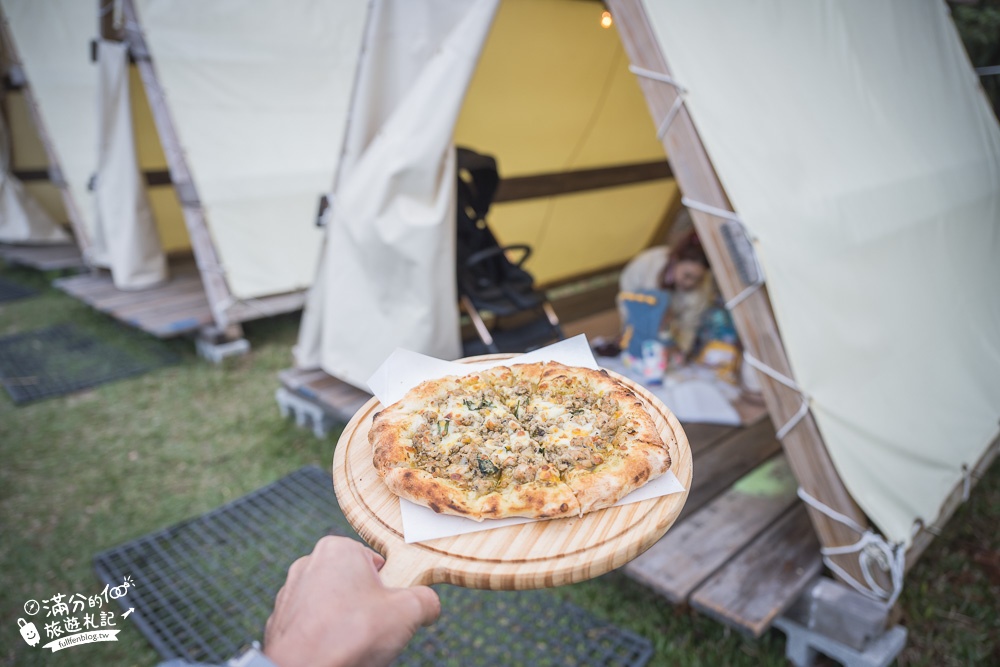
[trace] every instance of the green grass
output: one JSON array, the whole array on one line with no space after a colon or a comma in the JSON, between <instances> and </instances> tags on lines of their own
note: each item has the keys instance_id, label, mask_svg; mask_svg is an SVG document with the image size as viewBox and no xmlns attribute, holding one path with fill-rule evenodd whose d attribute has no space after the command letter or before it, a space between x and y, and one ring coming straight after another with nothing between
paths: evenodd
<instances>
[{"instance_id":1,"label":"green grass","mask_svg":"<svg viewBox=\"0 0 1000 667\"><path fill-rule=\"evenodd\" d=\"M96 552L208 510L270 482L308 463L329 467L337 433L322 441L280 418L273 396L279 370L289 366L299 317L289 315L245 326L253 352L217 367L195 358L192 341L183 339L167 344L182 358L177 365L73 395L16 408L5 394L0 404L0 665L155 665L158 657L128 620L119 622L119 642L67 648L55 654L28 646L18 637L17 622L26 599L44 600L57 593L95 595L100 589L90 563ZM1000 473L995 465L942 537L934 543L908 579L901 603L903 622L910 628L910 641L900 665L1000 665L1000 620L996 601L1000 595ZM576 604L651 639L657 651L651 665L783 665L784 638L776 631L754 642L686 609L674 607L618 573L558 590ZM0 266L0 276L42 290L40 296L0 305L0 336L69 321L108 340L123 336L121 326L47 286L52 276Z\"/></svg>"}]
</instances>

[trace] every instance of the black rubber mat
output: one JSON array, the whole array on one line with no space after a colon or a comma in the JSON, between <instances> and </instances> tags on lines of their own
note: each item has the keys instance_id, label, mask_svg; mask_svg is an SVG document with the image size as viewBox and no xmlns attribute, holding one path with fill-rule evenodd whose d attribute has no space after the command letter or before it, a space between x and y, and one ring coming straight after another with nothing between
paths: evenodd
<instances>
[{"instance_id":1,"label":"black rubber mat","mask_svg":"<svg viewBox=\"0 0 1000 667\"><path fill-rule=\"evenodd\" d=\"M209 513L98 554L93 561L100 580L113 588L129 577L135 584L118 602L135 610L129 617L164 659L223 662L254 640L262 640L264 626L291 562L311 551L316 541L328 533L357 537L338 508L329 473L311 465ZM459 665L644 665L653 654L650 641L599 620L548 591L516 592L486 592L439 585L443 614L435 625L420 631L397 661L400 666Z\"/></svg>"},{"instance_id":2,"label":"black rubber mat","mask_svg":"<svg viewBox=\"0 0 1000 667\"><path fill-rule=\"evenodd\" d=\"M36 295L37 291L9 281L0 277L0 303L11 301Z\"/></svg>"},{"instance_id":3,"label":"black rubber mat","mask_svg":"<svg viewBox=\"0 0 1000 667\"><path fill-rule=\"evenodd\" d=\"M21 404L70 393L105 383L137 375L176 362L178 358L160 342L141 336L116 337L115 342L108 342L80 330L72 324L63 324L41 329L24 332L0 338L0 381L16 404Z\"/></svg>"}]
</instances>

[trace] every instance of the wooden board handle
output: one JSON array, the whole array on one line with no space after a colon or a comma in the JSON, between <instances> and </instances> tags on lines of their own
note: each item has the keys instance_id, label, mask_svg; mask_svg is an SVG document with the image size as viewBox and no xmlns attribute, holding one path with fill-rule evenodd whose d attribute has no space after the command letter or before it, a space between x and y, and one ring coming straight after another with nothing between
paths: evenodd
<instances>
[{"instance_id":1,"label":"wooden board handle","mask_svg":"<svg viewBox=\"0 0 1000 667\"><path fill-rule=\"evenodd\" d=\"M379 572L379 576L385 586L396 588L404 588L419 585L430 584L430 569L421 566L420 558L408 558L409 553L398 553L394 556L388 553L385 557L385 563Z\"/></svg>"}]
</instances>

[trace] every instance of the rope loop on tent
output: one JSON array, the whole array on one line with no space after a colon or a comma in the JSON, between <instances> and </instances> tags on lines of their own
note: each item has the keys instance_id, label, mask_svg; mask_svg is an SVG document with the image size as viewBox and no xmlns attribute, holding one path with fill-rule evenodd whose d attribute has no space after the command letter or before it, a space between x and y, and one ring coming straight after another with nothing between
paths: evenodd
<instances>
[{"instance_id":1,"label":"rope loop on tent","mask_svg":"<svg viewBox=\"0 0 1000 667\"><path fill-rule=\"evenodd\" d=\"M657 138L661 141L685 102L685 96L688 90L671 77L665 74L630 64L629 69L633 74L668 84L674 87L678 94L663 120L660 123L657 129Z\"/></svg>"},{"instance_id":2,"label":"rope loop on tent","mask_svg":"<svg viewBox=\"0 0 1000 667\"><path fill-rule=\"evenodd\" d=\"M906 553L902 544L891 545L881 536L869 529L865 529L849 517L829 507L809 494L800 487L797 495L805 502L828 517L846 526L860 535L860 539L852 544L836 547L823 547L820 551L826 566L854 589L865 596L891 606L895 603L902 591L904 578ZM857 553L866 587L832 560L831 556L853 554ZM888 591L878 583L872 573L872 564L889 573L892 589Z\"/></svg>"},{"instance_id":3,"label":"rope loop on tent","mask_svg":"<svg viewBox=\"0 0 1000 667\"><path fill-rule=\"evenodd\" d=\"M754 275L755 279L750 282L742 291L725 303L725 307L731 311L747 298L764 286L764 274L756 254L753 250L752 245L755 240L743 222L734 212L705 204L682 196L682 204L689 208L698 210L733 223L746 240L749 257L753 263Z\"/></svg>"},{"instance_id":4,"label":"rope loop on tent","mask_svg":"<svg viewBox=\"0 0 1000 667\"><path fill-rule=\"evenodd\" d=\"M963 502L967 502L970 498L973 481L977 483L982 479L982 474L977 472L975 469L967 464L962 464L963 480Z\"/></svg>"},{"instance_id":5,"label":"rope loop on tent","mask_svg":"<svg viewBox=\"0 0 1000 667\"><path fill-rule=\"evenodd\" d=\"M708 214L722 219L729 220L742 224L742 221L735 212L724 209L700 202L686 197L682 197L682 204L686 207L701 211Z\"/></svg>"},{"instance_id":6,"label":"rope loop on tent","mask_svg":"<svg viewBox=\"0 0 1000 667\"><path fill-rule=\"evenodd\" d=\"M798 393L802 400L799 409L776 432L776 437L781 440L808 414L811 398L807 392L792 379L764 363L744 349L744 360L759 371ZM682 197L682 204L689 208L735 223L746 237L749 243L753 238L738 215L734 212L697 201L686 197ZM750 250L749 254L753 261L756 279L738 294L726 302L725 307L731 311L754 293L763 287L765 283L760 265L752 246L748 244Z\"/></svg>"},{"instance_id":7,"label":"rope loop on tent","mask_svg":"<svg viewBox=\"0 0 1000 667\"><path fill-rule=\"evenodd\" d=\"M807 415L810 408L811 396L789 377L768 366L744 349L744 359L749 365L787 387L798 393L801 398L801 403L798 409L786 422L783 426L776 431L776 439L781 440Z\"/></svg>"},{"instance_id":8,"label":"rope loop on tent","mask_svg":"<svg viewBox=\"0 0 1000 667\"><path fill-rule=\"evenodd\" d=\"M666 74L645 68L630 64L629 69L633 74L668 84L677 89L679 93L686 93L687 89L674 79Z\"/></svg>"}]
</instances>

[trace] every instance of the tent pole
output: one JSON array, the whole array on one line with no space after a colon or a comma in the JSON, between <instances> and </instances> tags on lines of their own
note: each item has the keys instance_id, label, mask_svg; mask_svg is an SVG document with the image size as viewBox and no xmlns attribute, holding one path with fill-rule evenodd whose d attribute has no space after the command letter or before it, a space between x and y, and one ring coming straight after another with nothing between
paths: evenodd
<instances>
[{"instance_id":1,"label":"tent pole","mask_svg":"<svg viewBox=\"0 0 1000 667\"><path fill-rule=\"evenodd\" d=\"M869 524L867 518L854 501L838 475L812 416L808 413L783 439L782 446L800 487L815 498L866 528ZM733 210L685 106L681 106L662 142L679 185L685 196L715 207ZM788 377L792 375L766 291L761 288L732 311L733 318L744 345L763 363ZM670 71L640 0L607 0L631 62L635 66L670 75ZM742 291L744 286L722 235L722 220L692 208L692 218L711 262L714 275L725 298L731 299ZM769 413L777 425L786 424L800 408L801 399L798 393L762 374L758 374ZM808 506L810 519L824 548L854 544L861 537L852 530ZM659 125L671 110L679 94L673 86L641 77L639 81L655 122ZM835 562L858 581L864 581L856 555L832 557Z\"/></svg>"},{"instance_id":2,"label":"tent pole","mask_svg":"<svg viewBox=\"0 0 1000 667\"><path fill-rule=\"evenodd\" d=\"M136 12L131 0L125 0L123 9L125 20L124 34L144 87L167 162L171 180L181 205L195 258L214 319L217 331L237 331L239 322L233 322L228 311L236 302L230 290L207 226L203 209L174 124L173 119L143 37Z\"/></svg>"},{"instance_id":3,"label":"tent pole","mask_svg":"<svg viewBox=\"0 0 1000 667\"><path fill-rule=\"evenodd\" d=\"M46 128L42 115L32 91L31 79L20 91L26 101L32 121L44 150L48 164L48 177L51 183L57 187L77 244L83 257L87 258L90 245L90 238L68 183L62 173L58 154ZM13 33L6 17L0 8L0 48L4 48L7 61L13 66L23 67L13 39Z\"/></svg>"}]
</instances>

